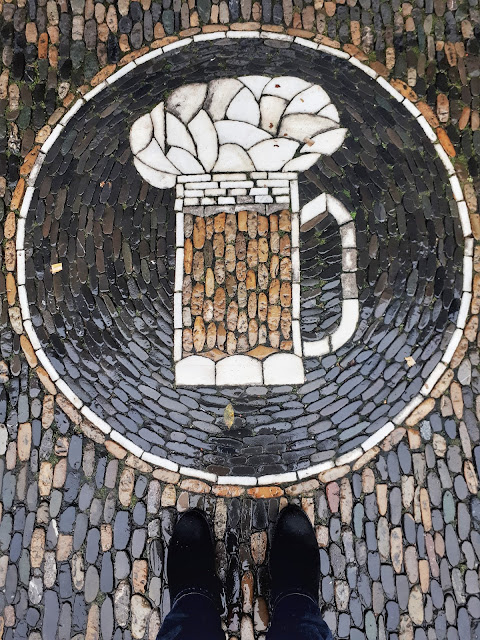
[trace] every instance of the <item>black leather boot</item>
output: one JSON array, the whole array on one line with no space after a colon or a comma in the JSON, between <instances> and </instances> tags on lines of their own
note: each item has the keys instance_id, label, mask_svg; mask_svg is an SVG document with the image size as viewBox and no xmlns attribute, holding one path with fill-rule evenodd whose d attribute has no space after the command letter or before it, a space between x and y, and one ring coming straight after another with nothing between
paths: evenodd
<instances>
[{"instance_id":1,"label":"black leather boot","mask_svg":"<svg viewBox=\"0 0 480 640\"><path fill-rule=\"evenodd\" d=\"M319 550L314 530L306 514L297 505L289 505L281 511L276 524L273 536L270 554L270 564L272 608L280 597L289 593L301 593L309 596L318 602L320 573Z\"/></svg>"},{"instance_id":2,"label":"black leather boot","mask_svg":"<svg viewBox=\"0 0 480 640\"><path fill-rule=\"evenodd\" d=\"M204 513L197 509L191 509L183 514L177 522L174 528L168 551L167 568L167 574L172 604L179 594L193 592L200 592L210 597L214 602L219 610L221 609L221 585L215 570L215 557L214 536L210 525Z\"/></svg>"}]
</instances>

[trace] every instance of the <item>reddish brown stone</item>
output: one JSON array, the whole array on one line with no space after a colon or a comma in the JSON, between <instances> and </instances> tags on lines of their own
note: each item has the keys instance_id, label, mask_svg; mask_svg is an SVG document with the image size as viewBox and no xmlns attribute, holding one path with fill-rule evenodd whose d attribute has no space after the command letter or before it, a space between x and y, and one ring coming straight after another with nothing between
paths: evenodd
<instances>
[{"instance_id":1,"label":"reddish brown stone","mask_svg":"<svg viewBox=\"0 0 480 640\"><path fill-rule=\"evenodd\" d=\"M225 279L225 265L223 259L216 259L214 269L215 279L217 283L217 284L221 285L224 283Z\"/></svg>"},{"instance_id":2,"label":"reddish brown stone","mask_svg":"<svg viewBox=\"0 0 480 640\"><path fill-rule=\"evenodd\" d=\"M205 343L206 338L206 334L204 322L202 317L197 316L195 320L193 331L193 343L195 350L197 353L202 351Z\"/></svg>"},{"instance_id":3,"label":"reddish brown stone","mask_svg":"<svg viewBox=\"0 0 480 640\"><path fill-rule=\"evenodd\" d=\"M193 256L193 247L191 239L187 238L184 244L184 270L185 274L189 274L192 272Z\"/></svg>"},{"instance_id":4,"label":"reddish brown stone","mask_svg":"<svg viewBox=\"0 0 480 640\"><path fill-rule=\"evenodd\" d=\"M281 258L280 265L280 279L283 280L291 281L292 271L290 258Z\"/></svg>"},{"instance_id":5,"label":"reddish brown stone","mask_svg":"<svg viewBox=\"0 0 480 640\"><path fill-rule=\"evenodd\" d=\"M236 351L237 345L237 340L235 334L231 331L229 331L227 335L226 344L226 348L227 352L229 355L233 355Z\"/></svg>"},{"instance_id":6,"label":"reddish brown stone","mask_svg":"<svg viewBox=\"0 0 480 640\"><path fill-rule=\"evenodd\" d=\"M216 215L214 219L214 229L215 233L223 233L225 227L226 213L223 212Z\"/></svg>"},{"instance_id":7,"label":"reddish brown stone","mask_svg":"<svg viewBox=\"0 0 480 640\"><path fill-rule=\"evenodd\" d=\"M190 353L193 349L193 333L191 329L189 328L185 328L183 329L182 340L182 347L184 352Z\"/></svg>"},{"instance_id":8,"label":"reddish brown stone","mask_svg":"<svg viewBox=\"0 0 480 640\"><path fill-rule=\"evenodd\" d=\"M196 283L193 288L191 304L191 312L193 316L200 316L203 310L204 294L204 285L201 283Z\"/></svg>"},{"instance_id":9,"label":"reddish brown stone","mask_svg":"<svg viewBox=\"0 0 480 640\"><path fill-rule=\"evenodd\" d=\"M248 356L254 357L260 360L262 360L272 354L276 352L276 349L262 345L260 345L248 352Z\"/></svg>"},{"instance_id":10,"label":"reddish brown stone","mask_svg":"<svg viewBox=\"0 0 480 640\"><path fill-rule=\"evenodd\" d=\"M432 108L426 103L422 101L417 101L416 106L420 111L432 128L436 128L440 125L439 121Z\"/></svg>"},{"instance_id":11,"label":"reddish brown stone","mask_svg":"<svg viewBox=\"0 0 480 640\"><path fill-rule=\"evenodd\" d=\"M240 261L237 266L235 248L232 244L226 246L225 253L225 269L230 273L234 272L236 268L241 268L241 264L242 265L246 264Z\"/></svg>"},{"instance_id":12,"label":"reddish brown stone","mask_svg":"<svg viewBox=\"0 0 480 640\"><path fill-rule=\"evenodd\" d=\"M203 312L203 318L206 323L210 322L213 318L213 302L211 299L207 299L204 301Z\"/></svg>"},{"instance_id":13,"label":"reddish brown stone","mask_svg":"<svg viewBox=\"0 0 480 640\"><path fill-rule=\"evenodd\" d=\"M234 244L236 236L237 227L236 222L236 218L235 214L227 214L225 225L225 240L227 244Z\"/></svg>"},{"instance_id":14,"label":"reddish brown stone","mask_svg":"<svg viewBox=\"0 0 480 640\"><path fill-rule=\"evenodd\" d=\"M248 231L247 230L247 222L248 212L244 210L245 211L239 211L238 214L238 230L244 232Z\"/></svg>"},{"instance_id":15,"label":"reddish brown stone","mask_svg":"<svg viewBox=\"0 0 480 640\"><path fill-rule=\"evenodd\" d=\"M133 588L134 593L145 593L145 591L148 579L148 564L146 560L135 560L133 564L132 574L132 578Z\"/></svg>"},{"instance_id":16,"label":"reddish brown stone","mask_svg":"<svg viewBox=\"0 0 480 640\"><path fill-rule=\"evenodd\" d=\"M263 291L267 289L268 288L269 278L269 274L267 266L262 263L258 265L258 284L259 288Z\"/></svg>"},{"instance_id":17,"label":"reddish brown stone","mask_svg":"<svg viewBox=\"0 0 480 640\"><path fill-rule=\"evenodd\" d=\"M234 485L215 485L212 487L212 491L216 496L229 498L241 496L245 491L242 487Z\"/></svg>"},{"instance_id":18,"label":"reddish brown stone","mask_svg":"<svg viewBox=\"0 0 480 640\"><path fill-rule=\"evenodd\" d=\"M275 279L278 275L279 271L279 259L278 255L272 255L270 262L270 277Z\"/></svg>"},{"instance_id":19,"label":"reddish brown stone","mask_svg":"<svg viewBox=\"0 0 480 640\"><path fill-rule=\"evenodd\" d=\"M250 239L248 243L248 247L246 256L247 258L247 263L249 268L255 268L258 263L258 244L257 239Z\"/></svg>"},{"instance_id":20,"label":"reddish brown stone","mask_svg":"<svg viewBox=\"0 0 480 640\"><path fill-rule=\"evenodd\" d=\"M204 255L202 251L197 251L194 255L192 270L193 279L197 282L204 280L204 271L205 267L204 262Z\"/></svg>"},{"instance_id":21,"label":"reddish brown stone","mask_svg":"<svg viewBox=\"0 0 480 640\"><path fill-rule=\"evenodd\" d=\"M14 275L10 272L6 274L6 287L7 301L10 306L15 306L17 289Z\"/></svg>"},{"instance_id":22,"label":"reddish brown stone","mask_svg":"<svg viewBox=\"0 0 480 640\"><path fill-rule=\"evenodd\" d=\"M269 224L268 219L266 216L258 215L257 222L257 231L259 236L263 237L267 236L268 232Z\"/></svg>"},{"instance_id":23,"label":"reddish brown stone","mask_svg":"<svg viewBox=\"0 0 480 640\"><path fill-rule=\"evenodd\" d=\"M251 497L258 499L265 499L283 496L285 492L280 487L276 486L265 486L263 487L253 487L248 489L247 492Z\"/></svg>"},{"instance_id":24,"label":"reddish brown stone","mask_svg":"<svg viewBox=\"0 0 480 640\"><path fill-rule=\"evenodd\" d=\"M451 157L455 157L456 155L455 149L446 131L443 128L439 127L436 129L436 133L441 144L447 154Z\"/></svg>"},{"instance_id":25,"label":"reddish brown stone","mask_svg":"<svg viewBox=\"0 0 480 640\"><path fill-rule=\"evenodd\" d=\"M182 490L189 491L193 493L208 493L211 491L211 487L203 481L192 478L183 480L180 484L180 487Z\"/></svg>"},{"instance_id":26,"label":"reddish brown stone","mask_svg":"<svg viewBox=\"0 0 480 640\"><path fill-rule=\"evenodd\" d=\"M280 326L282 334L285 339L289 339L291 330L292 322L291 313L289 309L284 308L281 313L281 317Z\"/></svg>"},{"instance_id":27,"label":"reddish brown stone","mask_svg":"<svg viewBox=\"0 0 480 640\"><path fill-rule=\"evenodd\" d=\"M269 251L268 242L267 238L261 237L258 241L258 261L261 263L266 263L268 260Z\"/></svg>"},{"instance_id":28,"label":"reddish brown stone","mask_svg":"<svg viewBox=\"0 0 480 640\"><path fill-rule=\"evenodd\" d=\"M218 325L217 330L217 347L222 350L223 350L225 346L227 331L226 333L225 324L222 322Z\"/></svg>"},{"instance_id":29,"label":"reddish brown stone","mask_svg":"<svg viewBox=\"0 0 480 640\"><path fill-rule=\"evenodd\" d=\"M254 347L257 342L258 336L258 324L256 320L252 318L249 322L248 327L248 339L249 345L250 347Z\"/></svg>"}]
</instances>

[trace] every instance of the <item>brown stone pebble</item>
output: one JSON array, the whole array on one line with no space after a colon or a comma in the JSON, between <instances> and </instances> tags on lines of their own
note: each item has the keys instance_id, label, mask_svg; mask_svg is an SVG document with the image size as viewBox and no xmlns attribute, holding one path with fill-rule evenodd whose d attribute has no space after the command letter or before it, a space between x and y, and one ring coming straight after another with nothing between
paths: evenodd
<instances>
[{"instance_id":1,"label":"brown stone pebble","mask_svg":"<svg viewBox=\"0 0 480 640\"><path fill-rule=\"evenodd\" d=\"M273 348L278 349L280 344L280 332L278 331L270 331L268 335L269 340L270 344Z\"/></svg>"},{"instance_id":2,"label":"brown stone pebble","mask_svg":"<svg viewBox=\"0 0 480 640\"><path fill-rule=\"evenodd\" d=\"M225 253L225 267L227 271L231 273L231 272L235 271L236 265L236 260L235 249L233 245L230 244L226 246Z\"/></svg>"},{"instance_id":3,"label":"brown stone pebble","mask_svg":"<svg viewBox=\"0 0 480 640\"><path fill-rule=\"evenodd\" d=\"M182 318L183 326L186 327L190 327L192 323L192 318L191 311L190 307L184 307L182 311Z\"/></svg>"},{"instance_id":4,"label":"brown stone pebble","mask_svg":"<svg viewBox=\"0 0 480 640\"><path fill-rule=\"evenodd\" d=\"M203 318L206 323L210 322L213 318L213 301L210 299L206 299L205 301L204 299L203 314Z\"/></svg>"},{"instance_id":5,"label":"brown stone pebble","mask_svg":"<svg viewBox=\"0 0 480 640\"><path fill-rule=\"evenodd\" d=\"M193 216L190 214L185 214L184 217L184 232L185 238L190 238L193 232Z\"/></svg>"},{"instance_id":6,"label":"brown stone pebble","mask_svg":"<svg viewBox=\"0 0 480 640\"><path fill-rule=\"evenodd\" d=\"M289 232L291 231L291 218L290 213L288 210L284 210L280 212L279 217L279 227L280 231Z\"/></svg>"},{"instance_id":7,"label":"brown stone pebble","mask_svg":"<svg viewBox=\"0 0 480 640\"><path fill-rule=\"evenodd\" d=\"M204 256L203 252L197 251L194 255L192 270L193 279L197 282L204 280Z\"/></svg>"},{"instance_id":8,"label":"brown stone pebble","mask_svg":"<svg viewBox=\"0 0 480 640\"><path fill-rule=\"evenodd\" d=\"M254 580L253 575L251 571L247 571L247 572L243 574L241 581L242 605L243 613L252 613L253 602Z\"/></svg>"},{"instance_id":9,"label":"brown stone pebble","mask_svg":"<svg viewBox=\"0 0 480 640\"><path fill-rule=\"evenodd\" d=\"M248 236L251 238L255 238L257 235L257 212L251 211L248 212L247 221L247 228Z\"/></svg>"},{"instance_id":10,"label":"brown stone pebble","mask_svg":"<svg viewBox=\"0 0 480 640\"><path fill-rule=\"evenodd\" d=\"M217 332L215 323L211 322L208 326L207 330L206 343L208 349L213 349L216 343L217 336L216 335Z\"/></svg>"},{"instance_id":11,"label":"brown stone pebble","mask_svg":"<svg viewBox=\"0 0 480 640\"><path fill-rule=\"evenodd\" d=\"M191 274L192 270L193 256L193 247L191 239L186 239L184 245L184 271L186 275Z\"/></svg>"},{"instance_id":12,"label":"brown stone pebble","mask_svg":"<svg viewBox=\"0 0 480 640\"><path fill-rule=\"evenodd\" d=\"M210 267L206 270L205 277L205 293L206 297L212 297L214 293L215 287L215 281L213 271Z\"/></svg>"},{"instance_id":13,"label":"brown stone pebble","mask_svg":"<svg viewBox=\"0 0 480 640\"><path fill-rule=\"evenodd\" d=\"M225 228L226 214L227 213L223 212L216 215L214 221L214 229L215 233L223 233L223 232Z\"/></svg>"},{"instance_id":14,"label":"brown stone pebble","mask_svg":"<svg viewBox=\"0 0 480 640\"><path fill-rule=\"evenodd\" d=\"M266 263L268 260L269 249L268 246L268 242L266 238L260 238L258 242L258 261L261 263Z\"/></svg>"},{"instance_id":15,"label":"brown stone pebble","mask_svg":"<svg viewBox=\"0 0 480 640\"><path fill-rule=\"evenodd\" d=\"M268 269L266 265L262 263L263 264L259 264L258 269L258 285L261 290L265 290L268 288L269 276Z\"/></svg>"},{"instance_id":16,"label":"brown stone pebble","mask_svg":"<svg viewBox=\"0 0 480 640\"><path fill-rule=\"evenodd\" d=\"M225 315L226 299L225 290L221 288L217 288L214 299L214 320L217 322L222 321Z\"/></svg>"},{"instance_id":17,"label":"brown stone pebble","mask_svg":"<svg viewBox=\"0 0 480 640\"><path fill-rule=\"evenodd\" d=\"M248 338L246 332L245 334L241 334L238 336L237 345L237 352L240 353L246 353L249 349Z\"/></svg>"},{"instance_id":18,"label":"brown stone pebble","mask_svg":"<svg viewBox=\"0 0 480 640\"><path fill-rule=\"evenodd\" d=\"M213 245L211 240L206 240L205 243L203 250L204 259L205 267L211 267L213 264Z\"/></svg>"},{"instance_id":19,"label":"brown stone pebble","mask_svg":"<svg viewBox=\"0 0 480 640\"><path fill-rule=\"evenodd\" d=\"M209 217L205 218L205 235L207 240L211 239L214 233L214 221L212 217Z\"/></svg>"},{"instance_id":20,"label":"brown stone pebble","mask_svg":"<svg viewBox=\"0 0 480 640\"><path fill-rule=\"evenodd\" d=\"M280 291L280 302L282 307L290 307L292 299L292 294L291 283L284 281L281 286Z\"/></svg>"},{"instance_id":21,"label":"brown stone pebble","mask_svg":"<svg viewBox=\"0 0 480 640\"><path fill-rule=\"evenodd\" d=\"M290 256L291 250L290 241L290 237L289 235L285 235L280 238L280 256Z\"/></svg>"},{"instance_id":22,"label":"brown stone pebble","mask_svg":"<svg viewBox=\"0 0 480 640\"><path fill-rule=\"evenodd\" d=\"M274 232L278 231L279 227L278 220L278 216L277 214L273 214L269 216L270 226L270 232Z\"/></svg>"},{"instance_id":23,"label":"brown stone pebble","mask_svg":"<svg viewBox=\"0 0 480 640\"><path fill-rule=\"evenodd\" d=\"M225 280L225 284L228 296L232 298L236 295L237 289L238 284L235 278L232 274L228 274Z\"/></svg>"},{"instance_id":24,"label":"brown stone pebble","mask_svg":"<svg viewBox=\"0 0 480 640\"><path fill-rule=\"evenodd\" d=\"M197 316L201 314L203 310L204 294L204 285L201 283L196 283L193 288L191 300L191 312L193 316Z\"/></svg>"},{"instance_id":25,"label":"brown stone pebble","mask_svg":"<svg viewBox=\"0 0 480 640\"><path fill-rule=\"evenodd\" d=\"M279 272L279 257L276 255L272 255L270 263L270 276L272 279L277 277Z\"/></svg>"},{"instance_id":26,"label":"brown stone pebble","mask_svg":"<svg viewBox=\"0 0 480 640\"><path fill-rule=\"evenodd\" d=\"M258 297L258 314L261 321L264 322L266 321L267 317L268 302L267 297L265 293L260 293Z\"/></svg>"},{"instance_id":27,"label":"brown stone pebble","mask_svg":"<svg viewBox=\"0 0 480 640\"><path fill-rule=\"evenodd\" d=\"M206 227L205 218L199 216L195 216L194 222L193 235L193 246L197 249L202 249L204 245L206 236Z\"/></svg>"},{"instance_id":28,"label":"brown stone pebble","mask_svg":"<svg viewBox=\"0 0 480 640\"><path fill-rule=\"evenodd\" d=\"M232 244L235 242L236 232L236 218L235 214L228 214L226 218L225 229L225 240L227 244Z\"/></svg>"},{"instance_id":29,"label":"brown stone pebble","mask_svg":"<svg viewBox=\"0 0 480 640\"><path fill-rule=\"evenodd\" d=\"M257 532L251 534L251 548L252 558L255 564L259 565L263 563L265 559L266 550L267 546L267 531L261 531Z\"/></svg>"},{"instance_id":30,"label":"brown stone pebble","mask_svg":"<svg viewBox=\"0 0 480 640\"><path fill-rule=\"evenodd\" d=\"M195 320L193 331L193 342L195 350L197 353L202 351L205 343L206 338L206 334L204 322L202 318L199 315Z\"/></svg>"},{"instance_id":31,"label":"brown stone pebble","mask_svg":"<svg viewBox=\"0 0 480 640\"><path fill-rule=\"evenodd\" d=\"M272 253L277 254L279 253L280 240L280 236L278 232L272 232L270 235L270 248L272 252Z\"/></svg>"},{"instance_id":32,"label":"brown stone pebble","mask_svg":"<svg viewBox=\"0 0 480 640\"><path fill-rule=\"evenodd\" d=\"M281 320L280 325L282 334L285 339L289 339L290 337L291 327L292 323L291 314L289 309L283 308L281 314Z\"/></svg>"},{"instance_id":33,"label":"brown stone pebble","mask_svg":"<svg viewBox=\"0 0 480 640\"><path fill-rule=\"evenodd\" d=\"M280 290L280 283L278 279L275 279L270 282L269 291L269 298L268 300L270 305L274 305L278 304L279 300Z\"/></svg>"},{"instance_id":34,"label":"brown stone pebble","mask_svg":"<svg viewBox=\"0 0 480 640\"><path fill-rule=\"evenodd\" d=\"M255 319L251 319L248 324L248 339L250 348L252 348L256 345L258 337L258 324L256 320Z\"/></svg>"},{"instance_id":35,"label":"brown stone pebble","mask_svg":"<svg viewBox=\"0 0 480 640\"><path fill-rule=\"evenodd\" d=\"M246 239L243 233L237 233L235 244L235 250L236 256L238 260L244 260L246 256Z\"/></svg>"},{"instance_id":36,"label":"brown stone pebble","mask_svg":"<svg viewBox=\"0 0 480 640\"><path fill-rule=\"evenodd\" d=\"M280 279L283 280L291 281L292 270L291 267L291 262L290 258L282 258L280 264Z\"/></svg>"},{"instance_id":37,"label":"brown stone pebble","mask_svg":"<svg viewBox=\"0 0 480 640\"><path fill-rule=\"evenodd\" d=\"M247 255L247 263L250 268L255 268L258 263L258 243L256 239L250 239L248 244Z\"/></svg>"},{"instance_id":38,"label":"brown stone pebble","mask_svg":"<svg viewBox=\"0 0 480 640\"><path fill-rule=\"evenodd\" d=\"M225 265L223 259L217 259L215 262L214 270L215 278L216 282L220 285L224 283L225 279Z\"/></svg>"},{"instance_id":39,"label":"brown stone pebble","mask_svg":"<svg viewBox=\"0 0 480 640\"><path fill-rule=\"evenodd\" d=\"M293 342L290 340L282 340L280 344L280 349L284 351L292 351L293 347Z\"/></svg>"},{"instance_id":40,"label":"brown stone pebble","mask_svg":"<svg viewBox=\"0 0 480 640\"><path fill-rule=\"evenodd\" d=\"M243 232L247 231L247 222L248 212L244 210L238 212L238 230Z\"/></svg>"},{"instance_id":41,"label":"brown stone pebble","mask_svg":"<svg viewBox=\"0 0 480 640\"><path fill-rule=\"evenodd\" d=\"M213 238L213 250L215 257L220 258L224 256L225 248L225 242L223 234L216 233Z\"/></svg>"},{"instance_id":42,"label":"brown stone pebble","mask_svg":"<svg viewBox=\"0 0 480 640\"><path fill-rule=\"evenodd\" d=\"M236 352L237 342L235 335L232 331L229 331L227 335L226 346L227 354L232 355Z\"/></svg>"},{"instance_id":43,"label":"brown stone pebble","mask_svg":"<svg viewBox=\"0 0 480 640\"><path fill-rule=\"evenodd\" d=\"M266 216L258 215L257 223L258 231L258 235L262 237L265 237L268 233L269 224L268 219Z\"/></svg>"},{"instance_id":44,"label":"brown stone pebble","mask_svg":"<svg viewBox=\"0 0 480 640\"><path fill-rule=\"evenodd\" d=\"M191 299L192 291L192 280L190 276L185 276L183 281L182 294L182 304L185 306L189 304Z\"/></svg>"},{"instance_id":45,"label":"brown stone pebble","mask_svg":"<svg viewBox=\"0 0 480 640\"><path fill-rule=\"evenodd\" d=\"M227 314L227 327L229 331L235 331L237 323L238 317L238 305L235 301L231 301L228 307Z\"/></svg>"},{"instance_id":46,"label":"brown stone pebble","mask_svg":"<svg viewBox=\"0 0 480 640\"><path fill-rule=\"evenodd\" d=\"M257 295L255 292L251 292L248 298L248 314L251 319L255 318L257 314Z\"/></svg>"},{"instance_id":47,"label":"brown stone pebble","mask_svg":"<svg viewBox=\"0 0 480 640\"><path fill-rule=\"evenodd\" d=\"M225 345L227 333L226 331L225 324L222 322L218 325L217 330L217 347L222 350L225 348Z\"/></svg>"},{"instance_id":48,"label":"brown stone pebble","mask_svg":"<svg viewBox=\"0 0 480 640\"><path fill-rule=\"evenodd\" d=\"M237 331L240 333L246 333L248 329L248 320L246 312L243 310L238 314L237 327Z\"/></svg>"},{"instance_id":49,"label":"brown stone pebble","mask_svg":"<svg viewBox=\"0 0 480 640\"><path fill-rule=\"evenodd\" d=\"M245 282L240 282L238 286L237 300L240 308L243 308L247 306L247 290Z\"/></svg>"},{"instance_id":50,"label":"brown stone pebble","mask_svg":"<svg viewBox=\"0 0 480 640\"><path fill-rule=\"evenodd\" d=\"M239 261L236 266L236 277L239 282L245 281L246 277L246 263L242 261Z\"/></svg>"},{"instance_id":51,"label":"brown stone pebble","mask_svg":"<svg viewBox=\"0 0 480 640\"><path fill-rule=\"evenodd\" d=\"M259 344L262 345L266 344L267 340L267 328L265 324L261 324L259 328L258 339Z\"/></svg>"},{"instance_id":52,"label":"brown stone pebble","mask_svg":"<svg viewBox=\"0 0 480 640\"><path fill-rule=\"evenodd\" d=\"M256 277L255 272L251 269L250 268L247 272L246 277L245 284L247 291L251 291L256 289Z\"/></svg>"}]
</instances>

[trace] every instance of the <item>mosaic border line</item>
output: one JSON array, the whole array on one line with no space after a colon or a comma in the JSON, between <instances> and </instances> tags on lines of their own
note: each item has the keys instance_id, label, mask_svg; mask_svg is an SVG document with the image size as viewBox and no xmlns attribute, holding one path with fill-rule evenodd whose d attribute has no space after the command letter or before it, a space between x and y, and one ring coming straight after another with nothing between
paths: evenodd
<instances>
[{"instance_id":1,"label":"mosaic border line","mask_svg":"<svg viewBox=\"0 0 480 640\"><path fill-rule=\"evenodd\" d=\"M21 315L25 331L31 343L36 356L56 387L89 422L129 452L149 464L189 477L220 485L261 486L291 483L306 479L337 467L341 467L357 460L378 445L406 420L430 393L447 368L462 337L469 311L472 295L474 241L468 211L460 181L450 160L435 132L417 107L374 70L344 51L310 41L301 37L262 31L238 31L230 30L196 35L160 47L130 62L79 99L74 104L64 115L43 144L27 180L16 231L17 281ZM463 261L463 279L461 303L455 330L441 360L427 379L420 391L401 412L372 435L359 447L336 458L298 471L260 476L221 476L181 465L145 451L115 430L85 405L58 374L41 347L30 317L25 281L25 251L24 246L26 218L33 194L35 182L46 155L69 121L81 107L104 89L140 65L175 49L197 42L226 38L262 38L294 43L346 60L361 70L373 79L412 114L432 143L446 169L457 206L463 235L465 239L465 251Z\"/></svg>"}]
</instances>

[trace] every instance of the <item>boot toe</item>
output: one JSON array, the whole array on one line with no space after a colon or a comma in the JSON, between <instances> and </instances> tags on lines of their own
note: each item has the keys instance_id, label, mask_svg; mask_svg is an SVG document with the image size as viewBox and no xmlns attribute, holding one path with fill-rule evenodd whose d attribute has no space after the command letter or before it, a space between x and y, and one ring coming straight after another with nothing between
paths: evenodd
<instances>
[{"instance_id":1,"label":"boot toe","mask_svg":"<svg viewBox=\"0 0 480 640\"><path fill-rule=\"evenodd\" d=\"M197 546L201 547L205 546L206 548L213 547L213 542L211 528L207 519L204 513L197 509L191 509L183 514L178 521L175 526L172 538L172 544L179 544L182 546Z\"/></svg>"}]
</instances>

